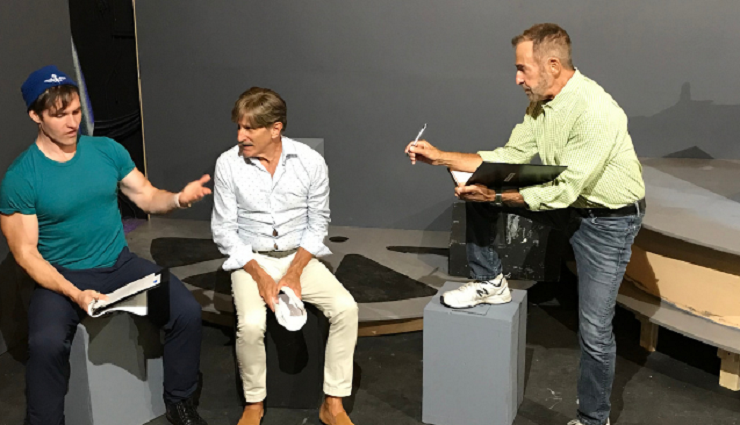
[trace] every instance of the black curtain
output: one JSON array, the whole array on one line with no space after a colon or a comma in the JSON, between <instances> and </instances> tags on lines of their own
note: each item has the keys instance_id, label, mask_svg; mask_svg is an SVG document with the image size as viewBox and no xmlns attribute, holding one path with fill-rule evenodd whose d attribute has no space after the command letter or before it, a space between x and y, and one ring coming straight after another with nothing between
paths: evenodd
<instances>
[{"instance_id":1,"label":"black curtain","mask_svg":"<svg viewBox=\"0 0 740 425\"><path fill-rule=\"evenodd\" d=\"M143 140L139 98L135 30L132 0L69 0L71 28L72 35L87 88L94 120L94 135L110 137L124 146L128 151L138 169L144 173L144 163ZM124 218L147 218L145 214L121 193L119 197L119 207Z\"/></svg>"}]
</instances>

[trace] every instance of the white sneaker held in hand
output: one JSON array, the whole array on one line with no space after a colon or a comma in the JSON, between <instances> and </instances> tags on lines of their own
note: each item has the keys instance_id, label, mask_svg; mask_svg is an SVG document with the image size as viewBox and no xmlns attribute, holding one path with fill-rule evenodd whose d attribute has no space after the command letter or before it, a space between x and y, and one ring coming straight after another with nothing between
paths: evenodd
<instances>
[{"instance_id":1,"label":"white sneaker held in hand","mask_svg":"<svg viewBox=\"0 0 740 425\"><path fill-rule=\"evenodd\" d=\"M303 302L297 297L292 289L288 287L282 287L278 295L278 299L275 305L275 313L278 323L290 331L298 331L304 326L307 321L307 314Z\"/></svg>"},{"instance_id":2,"label":"white sneaker held in hand","mask_svg":"<svg viewBox=\"0 0 740 425\"><path fill-rule=\"evenodd\" d=\"M441 303L448 307L457 309L470 308L482 304L501 304L511 302L511 295L506 278L500 273L495 279L484 281L477 281L469 282L457 289L446 292L441 297Z\"/></svg>"}]
</instances>

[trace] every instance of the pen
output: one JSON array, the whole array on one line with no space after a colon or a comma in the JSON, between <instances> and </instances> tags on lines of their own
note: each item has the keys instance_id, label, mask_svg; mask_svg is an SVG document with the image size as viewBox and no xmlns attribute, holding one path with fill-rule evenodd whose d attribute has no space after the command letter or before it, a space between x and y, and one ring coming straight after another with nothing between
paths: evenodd
<instances>
[{"instance_id":1,"label":"pen","mask_svg":"<svg viewBox=\"0 0 740 425\"><path fill-rule=\"evenodd\" d=\"M416 138L412 144L412 146L416 146L419 139L425 130L427 126L426 122L423 127L417 135Z\"/></svg>"}]
</instances>

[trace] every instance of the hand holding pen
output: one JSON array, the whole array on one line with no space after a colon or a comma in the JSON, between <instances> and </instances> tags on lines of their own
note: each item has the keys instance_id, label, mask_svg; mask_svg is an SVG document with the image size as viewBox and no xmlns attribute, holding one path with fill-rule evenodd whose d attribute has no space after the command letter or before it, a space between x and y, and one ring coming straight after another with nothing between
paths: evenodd
<instances>
[{"instance_id":1,"label":"hand holding pen","mask_svg":"<svg viewBox=\"0 0 740 425\"><path fill-rule=\"evenodd\" d=\"M417 141L418 143L419 139L423 133L426 129L427 128L427 124L425 123L424 125L417 135L415 139L412 143L413 146L417 146Z\"/></svg>"},{"instance_id":2,"label":"hand holding pen","mask_svg":"<svg viewBox=\"0 0 740 425\"><path fill-rule=\"evenodd\" d=\"M438 165L437 161L440 159L442 152L425 140L419 139L427 127L426 123L418 134L415 140L409 143L404 151L409 157L412 163L415 164L417 160L423 162L433 165Z\"/></svg>"}]
</instances>

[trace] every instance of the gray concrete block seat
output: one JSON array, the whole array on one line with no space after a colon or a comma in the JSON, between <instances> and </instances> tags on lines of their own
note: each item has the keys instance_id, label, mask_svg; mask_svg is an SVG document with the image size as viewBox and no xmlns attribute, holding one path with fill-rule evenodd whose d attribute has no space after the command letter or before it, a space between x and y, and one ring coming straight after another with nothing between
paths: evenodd
<instances>
[{"instance_id":1,"label":"gray concrete block seat","mask_svg":"<svg viewBox=\"0 0 740 425\"><path fill-rule=\"evenodd\" d=\"M470 309L454 310L441 305L439 296L435 296L424 311L423 359L424 363L423 382L422 422L437 425L511 425L523 400L524 388L526 326L527 312L527 293L523 290L512 290L512 301L506 304L494 305L480 305ZM437 295L459 287L462 283L446 282Z\"/></svg>"},{"instance_id":2,"label":"gray concrete block seat","mask_svg":"<svg viewBox=\"0 0 740 425\"><path fill-rule=\"evenodd\" d=\"M71 370L68 393L65 399L65 409L66 423L77 425L135 425L144 424L166 413L163 398L163 347L159 330L147 318L124 313L114 313L98 318L87 317L79 324L72 345L70 357Z\"/></svg>"}]
</instances>

